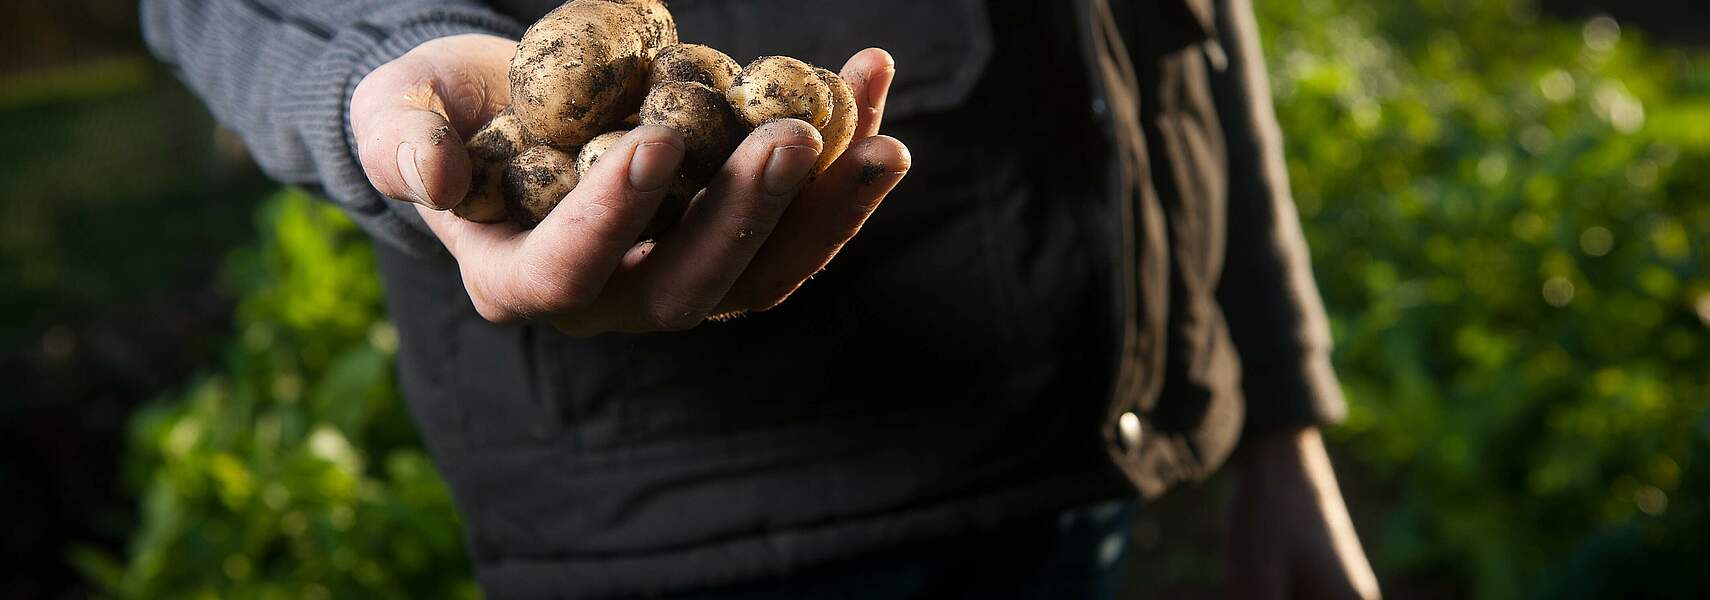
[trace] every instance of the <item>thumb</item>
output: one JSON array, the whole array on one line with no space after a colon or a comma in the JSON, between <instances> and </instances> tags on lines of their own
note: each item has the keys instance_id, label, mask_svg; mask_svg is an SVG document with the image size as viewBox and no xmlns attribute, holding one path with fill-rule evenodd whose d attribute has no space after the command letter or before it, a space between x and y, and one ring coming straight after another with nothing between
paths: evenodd
<instances>
[{"instance_id":1,"label":"thumb","mask_svg":"<svg viewBox=\"0 0 1710 600\"><path fill-rule=\"evenodd\" d=\"M471 168L460 134L448 120L439 82L432 74L408 61L394 61L375 70L359 84L353 95L350 119L360 161L371 184L383 195L444 210L454 206L462 200L469 187Z\"/></svg>"}]
</instances>

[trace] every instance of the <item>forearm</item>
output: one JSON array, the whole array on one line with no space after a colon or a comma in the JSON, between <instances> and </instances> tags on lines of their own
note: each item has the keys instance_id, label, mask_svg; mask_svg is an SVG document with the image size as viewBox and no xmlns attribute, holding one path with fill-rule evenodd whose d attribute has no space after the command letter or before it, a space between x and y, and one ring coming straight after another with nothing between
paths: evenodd
<instances>
[{"instance_id":1,"label":"forearm","mask_svg":"<svg viewBox=\"0 0 1710 600\"><path fill-rule=\"evenodd\" d=\"M460 33L488 33L517 37L521 27L488 9L468 2L415 0L330 0L282 2L270 0L144 0L141 7L144 36L150 48L200 95L220 122L238 133L264 172L281 181L314 187L339 204L372 235L417 254L438 252L438 245L425 232L413 211L374 192L356 158L346 115L352 90L366 73L427 40Z\"/></svg>"}]
</instances>

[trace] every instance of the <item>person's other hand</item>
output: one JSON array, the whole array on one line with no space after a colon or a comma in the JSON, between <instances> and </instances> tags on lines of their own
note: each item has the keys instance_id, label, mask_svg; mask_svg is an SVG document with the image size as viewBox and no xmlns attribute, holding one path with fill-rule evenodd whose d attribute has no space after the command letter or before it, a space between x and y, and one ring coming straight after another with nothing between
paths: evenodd
<instances>
[{"instance_id":1,"label":"person's other hand","mask_svg":"<svg viewBox=\"0 0 1710 600\"><path fill-rule=\"evenodd\" d=\"M509 103L508 66L515 42L490 36L461 35L428 42L365 77L353 96L351 120L362 163L374 187L389 197L417 203L424 220L458 262L465 287L479 314L498 323L539 319L573 335L687 329L712 316L769 309L781 302L832 259L909 169L911 156L901 142L878 133L895 68L888 53L874 48L855 54L841 71L857 98L860 120L851 147L822 175L803 187L805 176L823 146L819 133L803 121L781 120L757 128L739 147L674 228L655 241L636 243L657 209L682 158L683 145L677 134L666 127L638 127L610 150L567 197L533 230L510 223L481 224L465 221L447 212L468 190L470 167L461 141Z\"/></svg>"},{"instance_id":2,"label":"person's other hand","mask_svg":"<svg viewBox=\"0 0 1710 600\"><path fill-rule=\"evenodd\" d=\"M1244 599L1371 599L1381 597L1378 584L1354 531L1318 430L1307 428L1268 433L1249 441L1236 461L1237 488L1231 516L1228 558L1232 597Z\"/></svg>"}]
</instances>

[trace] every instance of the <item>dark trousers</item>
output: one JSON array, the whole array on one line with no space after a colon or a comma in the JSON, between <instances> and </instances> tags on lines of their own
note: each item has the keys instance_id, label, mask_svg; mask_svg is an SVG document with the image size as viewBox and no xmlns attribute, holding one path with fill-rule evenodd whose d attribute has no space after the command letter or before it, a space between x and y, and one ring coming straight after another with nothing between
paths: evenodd
<instances>
[{"instance_id":1,"label":"dark trousers","mask_svg":"<svg viewBox=\"0 0 1710 600\"><path fill-rule=\"evenodd\" d=\"M938 598L1105 600L1114 599L1120 586L1127 540L1135 518L1136 500L1125 499L1108 501L1018 523L1000 530L955 539L914 545L839 564L806 571L783 578L675 596L683 600L764 600L797 598L883 600Z\"/></svg>"}]
</instances>

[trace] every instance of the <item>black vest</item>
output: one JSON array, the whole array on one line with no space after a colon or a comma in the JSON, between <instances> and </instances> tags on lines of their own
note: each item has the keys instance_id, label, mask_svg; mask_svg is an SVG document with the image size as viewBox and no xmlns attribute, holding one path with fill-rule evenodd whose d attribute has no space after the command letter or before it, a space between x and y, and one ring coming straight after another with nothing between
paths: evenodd
<instances>
[{"instance_id":1,"label":"black vest","mask_svg":"<svg viewBox=\"0 0 1710 600\"><path fill-rule=\"evenodd\" d=\"M1242 425L1237 368L1213 293L1221 266L1223 146L1206 79L1207 5L1197 0L1165 0L1104 11L1101 2L676 0L671 3L683 41L720 47L742 63L764 54L792 55L835 70L861 47L881 46L899 65L883 129L911 147L914 170L830 266L776 310L676 333L567 338L546 326L495 326L473 311L452 263L410 258L378 246L391 312L400 332L402 387L429 448L454 491L480 581L493 598L628 595L772 575L913 541L1000 526L1008 520L1124 494L1156 495L1177 481L1201 477L1228 454ZM493 1L524 23L539 18L555 1ZM1137 64L1126 87L1114 51Z\"/></svg>"}]
</instances>

